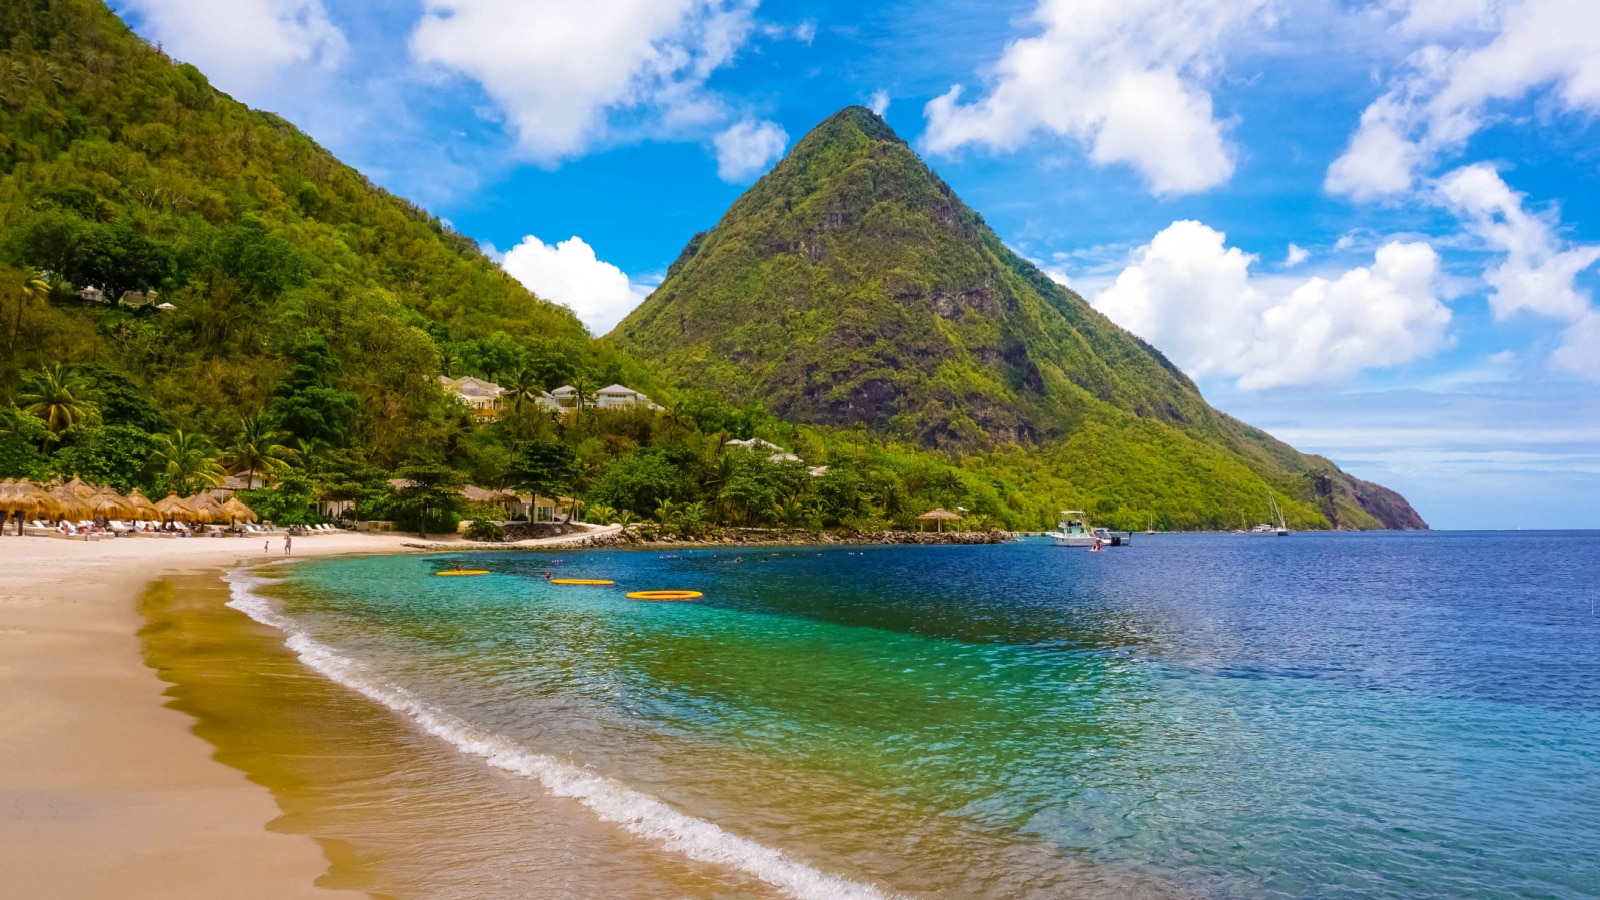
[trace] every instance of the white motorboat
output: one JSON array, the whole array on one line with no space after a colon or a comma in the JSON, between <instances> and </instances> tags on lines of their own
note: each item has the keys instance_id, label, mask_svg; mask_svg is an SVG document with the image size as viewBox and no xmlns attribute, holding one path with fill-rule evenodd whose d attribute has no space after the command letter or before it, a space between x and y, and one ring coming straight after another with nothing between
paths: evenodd
<instances>
[{"instance_id":1,"label":"white motorboat","mask_svg":"<svg viewBox=\"0 0 1600 900\"><path fill-rule=\"evenodd\" d=\"M1069 510L1062 512L1062 518L1056 530L1050 533L1051 538L1055 545L1061 547L1091 547L1100 540L1086 522L1084 511Z\"/></svg>"},{"instance_id":2,"label":"white motorboat","mask_svg":"<svg viewBox=\"0 0 1600 900\"><path fill-rule=\"evenodd\" d=\"M1102 540L1105 546L1131 546L1132 532L1114 532L1105 528L1093 528L1093 534Z\"/></svg>"}]
</instances>

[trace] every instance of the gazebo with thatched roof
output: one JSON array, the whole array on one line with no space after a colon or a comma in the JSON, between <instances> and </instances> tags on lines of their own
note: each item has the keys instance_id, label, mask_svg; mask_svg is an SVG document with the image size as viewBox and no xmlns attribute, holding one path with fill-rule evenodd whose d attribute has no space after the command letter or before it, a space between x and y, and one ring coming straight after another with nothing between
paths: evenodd
<instances>
[{"instance_id":1,"label":"gazebo with thatched roof","mask_svg":"<svg viewBox=\"0 0 1600 900\"><path fill-rule=\"evenodd\" d=\"M922 522L929 521L935 521L937 530L942 532L942 523L945 521L960 521L962 517L957 514L947 511L942 508L936 508L936 509L918 516L917 519Z\"/></svg>"}]
</instances>

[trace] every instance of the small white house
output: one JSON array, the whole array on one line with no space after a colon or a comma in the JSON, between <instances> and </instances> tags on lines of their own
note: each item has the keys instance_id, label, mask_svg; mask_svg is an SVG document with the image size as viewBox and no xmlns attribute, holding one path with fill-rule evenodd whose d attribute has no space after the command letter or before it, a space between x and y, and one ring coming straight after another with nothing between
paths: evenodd
<instances>
[{"instance_id":1,"label":"small white house","mask_svg":"<svg viewBox=\"0 0 1600 900\"><path fill-rule=\"evenodd\" d=\"M93 302L102 303L106 302L104 293L100 288L93 286L89 286L78 291L78 296L86 301Z\"/></svg>"}]
</instances>

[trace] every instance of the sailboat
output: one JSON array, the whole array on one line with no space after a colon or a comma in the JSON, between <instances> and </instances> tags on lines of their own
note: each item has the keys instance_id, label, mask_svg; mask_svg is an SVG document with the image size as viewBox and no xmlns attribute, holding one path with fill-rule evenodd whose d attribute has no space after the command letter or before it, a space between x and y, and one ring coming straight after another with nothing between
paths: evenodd
<instances>
[{"instance_id":1,"label":"sailboat","mask_svg":"<svg viewBox=\"0 0 1600 900\"><path fill-rule=\"evenodd\" d=\"M1280 506L1277 504L1273 495L1269 489L1269 500L1274 515L1277 521L1277 527L1272 531L1278 537L1287 536L1291 533L1287 527L1285 518Z\"/></svg>"},{"instance_id":2,"label":"sailboat","mask_svg":"<svg viewBox=\"0 0 1600 900\"><path fill-rule=\"evenodd\" d=\"M1149 536L1157 534L1156 533L1153 522L1153 516L1149 516L1149 523L1145 535Z\"/></svg>"}]
</instances>

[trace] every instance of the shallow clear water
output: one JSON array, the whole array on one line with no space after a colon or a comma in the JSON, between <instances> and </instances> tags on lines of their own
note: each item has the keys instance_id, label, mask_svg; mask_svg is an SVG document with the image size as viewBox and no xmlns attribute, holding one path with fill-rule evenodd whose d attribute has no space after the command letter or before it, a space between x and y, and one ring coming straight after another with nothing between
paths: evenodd
<instances>
[{"instance_id":1,"label":"shallow clear water","mask_svg":"<svg viewBox=\"0 0 1600 900\"><path fill-rule=\"evenodd\" d=\"M320 560L294 565L255 614L296 635L302 657L464 752L550 794L571 798L632 841L736 873L760 891L801 895L1102 896L1199 894L1213 896L1600 897L1600 619L1590 615L1600 579L1600 533L1295 535L1289 539L1164 534L1098 555L1032 541L1000 546L752 550L478 555ZM698 603L644 603L623 599L625 589L703 590ZM542 572L616 579L616 588L550 586ZM431 572L457 560L495 575L434 579Z\"/></svg>"}]
</instances>

